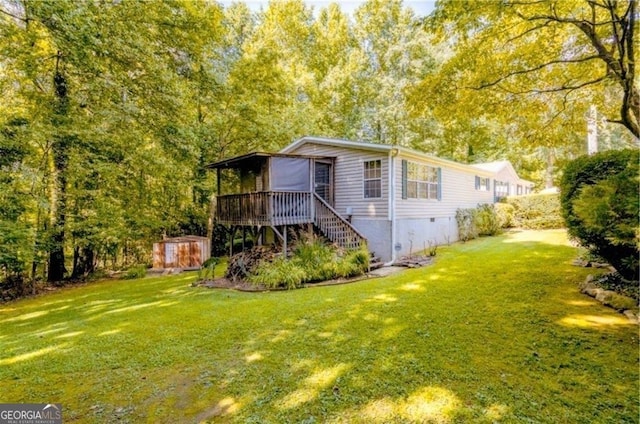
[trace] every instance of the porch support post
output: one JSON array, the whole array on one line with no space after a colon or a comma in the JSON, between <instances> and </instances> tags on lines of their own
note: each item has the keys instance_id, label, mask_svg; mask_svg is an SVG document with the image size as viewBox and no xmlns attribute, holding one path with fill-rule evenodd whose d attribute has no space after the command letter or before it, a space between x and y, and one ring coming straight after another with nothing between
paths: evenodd
<instances>
[{"instance_id":1,"label":"porch support post","mask_svg":"<svg viewBox=\"0 0 640 424\"><path fill-rule=\"evenodd\" d=\"M221 182L220 180L221 176L221 172L220 168L216 168L216 172L217 188L217 195L220 196L221 192Z\"/></svg>"},{"instance_id":2,"label":"porch support post","mask_svg":"<svg viewBox=\"0 0 640 424\"><path fill-rule=\"evenodd\" d=\"M264 244L263 233L263 227L259 225L259 226L256 227L256 233L255 237L256 241L256 244L260 246Z\"/></svg>"},{"instance_id":3,"label":"porch support post","mask_svg":"<svg viewBox=\"0 0 640 424\"><path fill-rule=\"evenodd\" d=\"M283 238L283 256L286 260L287 256L287 237L288 239L287 232L287 225L284 225Z\"/></svg>"},{"instance_id":4,"label":"porch support post","mask_svg":"<svg viewBox=\"0 0 640 424\"><path fill-rule=\"evenodd\" d=\"M229 231L230 236L229 243L229 257L233 256L233 248L234 238L236 230L236 226L231 226L230 233Z\"/></svg>"}]
</instances>

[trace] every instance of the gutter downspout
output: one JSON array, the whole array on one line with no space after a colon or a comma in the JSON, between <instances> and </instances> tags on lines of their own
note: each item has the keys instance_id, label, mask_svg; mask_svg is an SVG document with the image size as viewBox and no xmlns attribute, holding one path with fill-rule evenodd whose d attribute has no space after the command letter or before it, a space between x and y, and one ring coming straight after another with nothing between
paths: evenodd
<instances>
[{"instance_id":1,"label":"gutter downspout","mask_svg":"<svg viewBox=\"0 0 640 424\"><path fill-rule=\"evenodd\" d=\"M391 260L383 265L386 266L392 266L396 259L395 244L396 243L395 224L396 194L395 196L395 158L398 154L398 150L395 148L391 148L388 155L389 165L389 203L388 218L391 224Z\"/></svg>"}]
</instances>

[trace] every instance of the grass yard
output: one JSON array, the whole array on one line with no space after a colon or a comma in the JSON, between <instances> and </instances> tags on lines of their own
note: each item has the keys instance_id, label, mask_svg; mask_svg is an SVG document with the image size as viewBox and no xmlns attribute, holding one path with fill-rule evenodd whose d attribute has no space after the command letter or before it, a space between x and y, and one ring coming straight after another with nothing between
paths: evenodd
<instances>
[{"instance_id":1,"label":"grass yard","mask_svg":"<svg viewBox=\"0 0 640 424\"><path fill-rule=\"evenodd\" d=\"M248 293L189 287L196 274L96 283L0 306L0 402L61 402L66 423L126 422L359 423L427 422L528 423L631 423L639 421L638 326L630 324L624 316L579 293L577 285L590 271L569 265L577 250L567 244L564 231L511 233L439 249L436 265L384 278L338 286L312 288L288 292Z\"/></svg>"}]
</instances>

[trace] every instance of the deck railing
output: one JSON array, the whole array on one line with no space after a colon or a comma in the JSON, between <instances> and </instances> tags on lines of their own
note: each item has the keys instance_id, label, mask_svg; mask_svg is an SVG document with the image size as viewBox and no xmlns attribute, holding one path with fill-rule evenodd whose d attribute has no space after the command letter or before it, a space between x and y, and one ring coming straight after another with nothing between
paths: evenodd
<instances>
[{"instance_id":1,"label":"deck railing","mask_svg":"<svg viewBox=\"0 0 640 424\"><path fill-rule=\"evenodd\" d=\"M218 196L216 203L216 218L221 224L230 225L289 225L309 223L313 222L312 205L312 193L308 192L258 192L252 193Z\"/></svg>"},{"instance_id":2,"label":"deck railing","mask_svg":"<svg viewBox=\"0 0 640 424\"><path fill-rule=\"evenodd\" d=\"M259 226L268 226L291 225L313 223L328 239L344 248L351 249L356 249L366 244L366 238L360 233L347 221L343 218L325 201L315 193L307 192L258 192L250 193L220 196L216 200L216 218L219 223L226 225Z\"/></svg>"},{"instance_id":3,"label":"deck railing","mask_svg":"<svg viewBox=\"0 0 640 424\"><path fill-rule=\"evenodd\" d=\"M356 249L366 244L366 238L353 227L349 222L344 219L321 197L314 193L314 206L315 212L314 223L323 233L326 237L343 248L350 249Z\"/></svg>"}]
</instances>

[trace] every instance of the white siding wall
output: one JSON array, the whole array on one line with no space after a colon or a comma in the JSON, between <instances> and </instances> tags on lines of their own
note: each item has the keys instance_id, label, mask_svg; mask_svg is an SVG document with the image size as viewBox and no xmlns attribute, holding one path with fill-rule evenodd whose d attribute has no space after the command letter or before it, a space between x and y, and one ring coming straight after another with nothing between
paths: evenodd
<instances>
[{"instance_id":1,"label":"white siding wall","mask_svg":"<svg viewBox=\"0 0 640 424\"><path fill-rule=\"evenodd\" d=\"M388 158L387 154L356 149L335 147L311 143L306 143L294 150L287 153L297 154L335 157L334 168L334 198L335 202L334 209L345 218L347 207L353 207L353 219L362 217L377 218L388 218ZM378 199L365 199L363 187L363 163L367 161L381 159L382 173L382 197Z\"/></svg>"},{"instance_id":2,"label":"white siding wall","mask_svg":"<svg viewBox=\"0 0 640 424\"><path fill-rule=\"evenodd\" d=\"M389 162L387 152L374 152L348 147L337 147L308 142L287 153L334 157L334 179L335 209L345 218L347 206L353 208L353 225L361 231L369 240L369 248L385 261L390 260L395 252L398 257L423 250L430 243L442 244L458 240L458 232L455 218L456 210L460 208L472 208L483 203L493 203L493 181L495 177L491 172L473 169L421 158L417 158L401 153L394 159L394 174L395 207L394 211L395 225L388 218L389 202ZM402 199L402 159L413 162L441 168L441 200L423 199ZM363 161L381 159L382 171L382 199L365 199L363 191ZM489 191L475 189L475 176L490 178L491 186Z\"/></svg>"},{"instance_id":3,"label":"white siding wall","mask_svg":"<svg viewBox=\"0 0 640 424\"><path fill-rule=\"evenodd\" d=\"M508 167L505 167L494 176L492 180L493 185L493 179L498 181L507 182L509 183L509 196L513 196L518 195L517 190L517 185L522 185L522 194L526 193L525 187L531 187L532 189L532 184L530 182L520 179L518 175L513 173Z\"/></svg>"},{"instance_id":4,"label":"white siding wall","mask_svg":"<svg viewBox=\"0 0 640 424\"><path fill-rule=\"evenodd\" d=\"M396 218L442 218L455 217L457 208L472 208L482 203L493 203L493 185L490 191L476 190L475 185L475 175L487 177L491 174L486 172L456 168L445 165L400 155L395 158L396 176L395 180L396 206ZM404 159L413 162L441 168L441 179L442 183L441 194L441 200L427 199L402 199L402 166L401 161Z\"/></svg>"},{"instance_id":5,"label":"white siding wall","mask_svg":"<svg viewBox=\"0 0 640 424\"><path fill-rule=\"evenodd\" d=\"M475 208L479 204L493 202L493 186L489 191L476 189L476 176L489 177L491 173L472 169L468 170L432 161L399 155L395 160L395 191L396 195L395 204L395 252L398 257L421 251L428 247L430 243L441 245L458 240L458 232L455 215L458 208ZM412 162L423 164L441 169L441 200L427 199L402 199L402 159Z\"/></svg>"},{"instance_id":6,"label":"white siding wall","mask_svg":"<svg viewBox=\"0 0 640 424\"><path fill-rule=\"evenodd\" d=\"M513 175L513 173L506 167L497 173L496 173L492 180L492 190L493 188L493 181L495 180L509 183L509 190L508 195L516 195L516 187L519 183L519 178Z\"/></svg>"}]
</instances>

